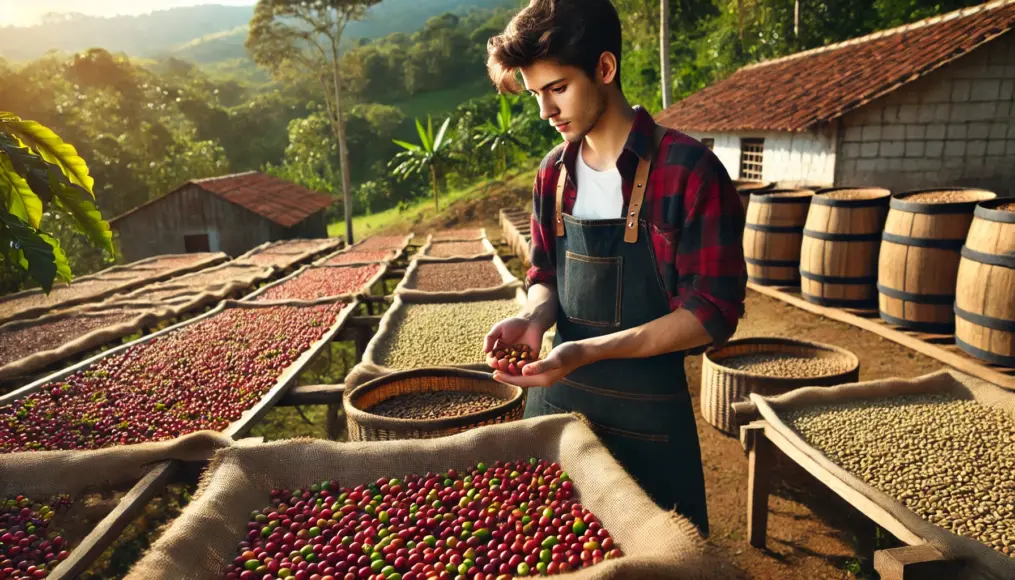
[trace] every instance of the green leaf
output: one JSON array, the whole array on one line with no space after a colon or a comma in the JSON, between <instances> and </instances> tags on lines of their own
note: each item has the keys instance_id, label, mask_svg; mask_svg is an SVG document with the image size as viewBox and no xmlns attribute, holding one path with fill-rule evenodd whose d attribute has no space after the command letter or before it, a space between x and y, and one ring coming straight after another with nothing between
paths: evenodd
<instances>
[{"instance_id":1,"label":"green leaf","mask_svg":"<svg viewBox=\"0 0 1015 580\"><path fill-rule=\"evenodd\" d=\"M58 240L46 233L39 232L39 236L45 241L52 246L57 270L57 276L64 281L68 283L72 282L72 274L68 260Z\"/></svg>"},{"instance_id":2,"label":"green leaf","mask_svg":"<svg viewBox=\"0 0 1015 580\"><path fill-rule=\"evenodd\" d=\"M434 151L440 149L442 143L447 129L452 118L448 117L442 126L435 140Z\"/></svg>"},{"instance_id":3,"label":"green leaf","mask_svg":"<svg viewBox=\"0 0 1015 580\"><path fill-rule=\"evenodd\" d=\"M94 181L90 175L87 165L73 146L63 141L55 132L41 124L34 121L18 120L20 121L5 121L5 126L48 162L57 165L68 177L72 182L82 187L94 199L93 187Z\"/></svg>"},{"instance_id":4,"label":"green leaf","mask_svg":"<svg viewBox=\"0 0 1015 580\"><path fill-rule=\"evenodd\" d=\"M428 138L428 135L426 130L419 119L416 119L416 124L417 130L421 140L422 148L429 151L432 147ZM430 133L432 134L432 130Z\"/></svg>"},{"instance_id":5,"label":"green leaf","mask_svg":"<svg viewBox=\"0 0 1015 580\"><path fill-rule=\"evenodd\" d=\"M33 227L38 228L41 221L43 210L42 200L33 192L27 181L17 173L8 158L0 155L0 191L6 203L6 207L9 212L19 217Z\"/></svg>"},{"instance_id":6,"label":"green leaf","mask_svg":"<svg viewBox=\"0 0 1015 580\"><path fill-rule=\"evenodd\" d=\"M420 151L421 147L418 145L399 140L393 138L392 142L410 151Z\"/></svg>"},{"instance_id":7,"label":"green leaf","mask_svg":"<svg viewBox=\"0 0 1015 580\"><path fill-rule=\"evenodd\" d=\"M94 245L107 251L111 256L114 251L112 243L112 234L109 224L103 219L92 198L84 189L77 185L59 181L54 178L50 182L55 197L54 202L55 206L73 218L71 222L76 230L88 237Z\"/></svg>"},{"instance_id":8,"label":"green leaf","mask_svg":"<svg viewBox=\"0 0 1015 580\"><path fill-rule=\"evenodd\" d=\"M23 268L27 270L30 276L37 281L46 293L50 292L55 278L61 270L67 273L69 279L69 269L65 257L57 244L52 244L26 222L15 215L5 212L0 212L0 227L6 230L5 234L16 244L15 250L20 250L23 254L19 261ZM58 263L57 251L62 259L63 265Z\"/></svg>"}]
</instances>

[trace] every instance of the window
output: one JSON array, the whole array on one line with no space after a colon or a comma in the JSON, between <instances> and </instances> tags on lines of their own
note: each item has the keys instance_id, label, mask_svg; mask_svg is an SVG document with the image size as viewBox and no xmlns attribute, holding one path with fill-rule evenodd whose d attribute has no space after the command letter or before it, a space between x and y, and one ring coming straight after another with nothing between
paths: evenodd
<instances>
[{"instance_id":1,"label":"window","mask_svg":"<svg viewBox=\"0 0 1015 580\"><path fill-rule=\"evenodd\" d=\"M706 146L709 150L713 150L714 146L714 138L705 138L701 139L702 144Z\"/></svg>"},{"instance_id":2,"label":"window","mask_svg":"<svg viewBox=\"0 0 1015 580\"><path fill-rule=\"evenodd\" d=\"M209 234L195 234L193 235L185 235L184 238L185 250L187 253L210 252Z\"/></svg>"},{"instance_id":3,"label":"window","mask_svg":"<svg viewBox=\"0 0 1015 580\"><path fill-rule=\"evenodd\" d=\"M741 153L740 178L747 180L763 180L763 157L764 139L745 139L741 139Z\"/></svg>"}]
</instances>

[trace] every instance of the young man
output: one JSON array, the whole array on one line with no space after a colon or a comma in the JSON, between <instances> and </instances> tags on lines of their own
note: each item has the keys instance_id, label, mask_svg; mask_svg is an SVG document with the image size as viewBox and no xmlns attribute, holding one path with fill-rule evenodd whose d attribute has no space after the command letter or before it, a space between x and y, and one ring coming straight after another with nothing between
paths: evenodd
<instances>
[{"instance_id":1,"label":"young man","mask_svg":"<svg viewBox=\"0 0 1015 580\"><path fill-rule=\"evenodd\" d=\"M746 279L742 240L745 217L742 204L724 167L705 146L678 131L661 129L643 108L630 106L621 88L621 29L617 13L610 0L532 0L488 46L490 76L502 91L518 92L516 72L539 104L542 118L554 125L565 141L544 157L535 182L532 224L532 266L525 277L529 301L519 315L496 324L484 340L488 354L496 344L526 343L538 353L545 331L557 324L554 347L542 360L525 366L521 377L494 371L495 380L531 388L525 417L571 411L584 414L608 449L659 505L683 513L707 536L708 523L700 448L683 366L686 351L728 341L743 314Z\"/></svg>"}]
</instances>

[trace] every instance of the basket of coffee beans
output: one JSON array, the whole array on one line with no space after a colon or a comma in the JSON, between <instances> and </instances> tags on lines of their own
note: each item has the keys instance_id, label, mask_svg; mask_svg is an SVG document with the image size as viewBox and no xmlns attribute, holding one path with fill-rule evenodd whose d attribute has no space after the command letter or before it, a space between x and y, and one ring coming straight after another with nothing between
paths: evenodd
<instances>
[{"instance_id":1,"label":"basket of coffee beans","mask_svg":"<svg viewBox=\"0 0 1015 580\"><path fill-rule=\"evenodd\" d=\"M525 389L493 381L491 373L462 369L440 367L414 369L387 374L356 386L343 399L350 441L366 441L433 438L461 432L480 426L513 421L521 419L524 411Z\"/></svg>"},{"instance_id":2,"label":"basket of coffee beans","mask_svg":"<svg viewBox=\"0 0 1015 580\"><path fill-rule=\"evenodd\" d=\"M729 341L724 347L709 349L703 356L701 386L701 412L706 421L726 434L737 435L738 427L731 407L732 403L746 399L751 392L768 396L781 394L804 386L830 386L859 381L859 360L851 351L832 345L807 341L774 337L753 337Z\"/></svg>"}]
</instances>

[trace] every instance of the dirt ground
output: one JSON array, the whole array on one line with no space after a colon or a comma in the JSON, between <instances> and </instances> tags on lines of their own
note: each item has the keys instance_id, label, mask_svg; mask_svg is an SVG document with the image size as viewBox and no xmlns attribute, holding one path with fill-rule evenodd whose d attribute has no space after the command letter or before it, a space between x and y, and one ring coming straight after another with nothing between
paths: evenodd
<instances>
[{"instance_id":1,"label":"dirt ground","mask_svg":"<svg viewBox=\"0 0 1015 580\"><path fill-rule=\"evenodd\" d=\"M710 541L752 578L796 580L866 578L877 578L870 565L871 543L875 541L875 528L857 511L804 473L796 472L776 477L769 503L768 548L765 552L752 547L746 541L746 494L748 462L739 440L711 427L700 415L701 356L688 358L685 365L689 386L695 402L697 423L705 471L711 532ZM889 377L914 377L941 369L943 364L871 333L809 313L749 290L745 316L740 322L735 338L764 335L797 338L833 344L850 350L860 358L860 381Z\"/></svg>"}]
</instances>

